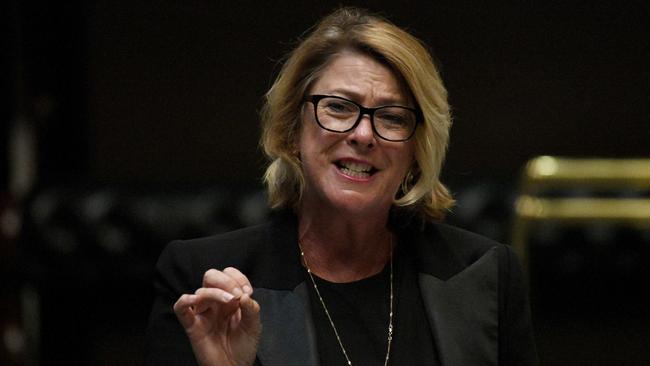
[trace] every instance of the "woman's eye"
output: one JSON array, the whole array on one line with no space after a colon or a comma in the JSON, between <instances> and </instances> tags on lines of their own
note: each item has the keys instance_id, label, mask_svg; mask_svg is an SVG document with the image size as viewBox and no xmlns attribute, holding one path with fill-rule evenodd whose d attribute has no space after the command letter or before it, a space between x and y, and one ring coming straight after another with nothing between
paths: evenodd
<instances>
[{"instance_id":1,"label":"woman's eye","mask_svg":"<svg viewBox=\"0 0 650 366\"><path fill-rule=\"evenodd\" d=\"M404 108L398 107L387 107L387 108L378 110L375 116L376 121L386 128L395 129L408 129L416 123L416 117L414 113L410 110Z\"/></svg>"},{"instance_id":2,"label":"woman's eye","mask_svg":"<svg viewBox=\"0 0 650 366\"><path fill-rule=\"evenodd\" d=\"M327 105L328 109L335 111L340 111L345 110L345 108L342 104L338 103L330 103Z\"/></svg>"},{"instance_id":3,"label":"woman's eye","mask_svg":"<svg viewBox=\"0 0 650 366\"><path fill-rule=\"evenodd\" d=\"M405 116L399 114L391 113L383 113L377 117L382 120L381 121L387 124L395 126L402 126L407 124L407 122Z\"/></svg>"},{"instance_id":4,"label":"woman's eye","mask_svg":"<svg viewBox=\"0 0 650 366\"><path fill-rule=\"evenodd\" d=\"M350 103L348 103L337 101L326 101L325 105L325 109L329 112L336 113L349 113L354 111L354 109Z\"/></svg>"}]
</instances>

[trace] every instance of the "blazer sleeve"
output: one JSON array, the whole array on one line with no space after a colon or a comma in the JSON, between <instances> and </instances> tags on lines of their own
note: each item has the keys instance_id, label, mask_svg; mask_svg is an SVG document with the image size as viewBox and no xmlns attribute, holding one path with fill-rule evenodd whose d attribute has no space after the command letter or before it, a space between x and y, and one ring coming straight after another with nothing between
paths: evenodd
<instances>
[{"instance_id":1,"label":"blazer sleeve","mask_svg":"<svg viewBox=\"0 0 650 366\"><path fill-rule=\"evenodd\" d=\"M149 366L158 365L178 365L182 366L197 365L189 340L185 332L173 311L173 305L182 293L193 293L196 289L196 285L192 285L192 278L196 276L193 272L191 257L181 241L176 241L169 244L162 253L157 263L154 281L155 298L149 320L146 338L145 365Z\"/></svg>"},{"instance_id":2,"label":"blazer sleeve","mask_svg":"<svg viewBox=\"0 0 650 366\"><path fill-rule=\"evenodd\" d=\"M528 296L518 258L509 246L502 246L499 273L499 302L500 306L499 317L499 365L517 366L522 365L535 365L539 364L534 340Z\"/></svg>"}]
</instances>

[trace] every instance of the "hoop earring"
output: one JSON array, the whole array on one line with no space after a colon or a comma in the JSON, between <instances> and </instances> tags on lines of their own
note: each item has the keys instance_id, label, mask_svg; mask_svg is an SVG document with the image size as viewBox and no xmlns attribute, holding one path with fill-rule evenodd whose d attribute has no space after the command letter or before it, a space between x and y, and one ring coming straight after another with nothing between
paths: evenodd
<instances>
[{"instance_id":1,"label":"hoop earring","mask_svg":"<svg viewBox=\"0 0 650 366\"><path fill-rule=\"evenodd\" d=\"M411 168L407 173L404 178L401 184L401 189L402 195L406 195L408 192L412 187L413 181L414 181L413 168Z\"/></svg>"}]
</instances>

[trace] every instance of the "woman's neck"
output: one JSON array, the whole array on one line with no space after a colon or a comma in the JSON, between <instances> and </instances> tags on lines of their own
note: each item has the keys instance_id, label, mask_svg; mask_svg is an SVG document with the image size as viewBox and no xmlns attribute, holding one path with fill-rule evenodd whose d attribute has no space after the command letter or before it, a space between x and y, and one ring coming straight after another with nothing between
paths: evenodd
<instances>
[{"instance_id":1,"label":"woman's neck","mask_svg":"<svg viewBox=\"0 0 650 366\"><path fill-rule=\"evenodd\" d=\"M351 282L366 278L380 272L389 260L392 253L393 241L393 235L387 226L388 216L355 218L343 216L339 213L330 214L322 210L314 210L299 213L299 239L307 264L312 272L322 278L334 282Z\"/></svg>"}]
</instances>

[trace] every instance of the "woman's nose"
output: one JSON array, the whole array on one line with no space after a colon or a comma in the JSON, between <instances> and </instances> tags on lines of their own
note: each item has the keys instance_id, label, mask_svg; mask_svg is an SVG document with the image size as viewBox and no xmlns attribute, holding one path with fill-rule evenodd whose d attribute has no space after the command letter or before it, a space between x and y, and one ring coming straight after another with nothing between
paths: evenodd
<instances>
[{"instance_id":1,"label":"woman's nose","mask_svg":"<svg viewBox=\"0 0 650 366\"><path fill-rule=\"evenodd\" d=\"M369 115L364 114L356 127L349 136L350 141L353 145L357 145L370 148L374 146L376 142L373 129L371 120Z\"/></svg>"}]
</instances>

